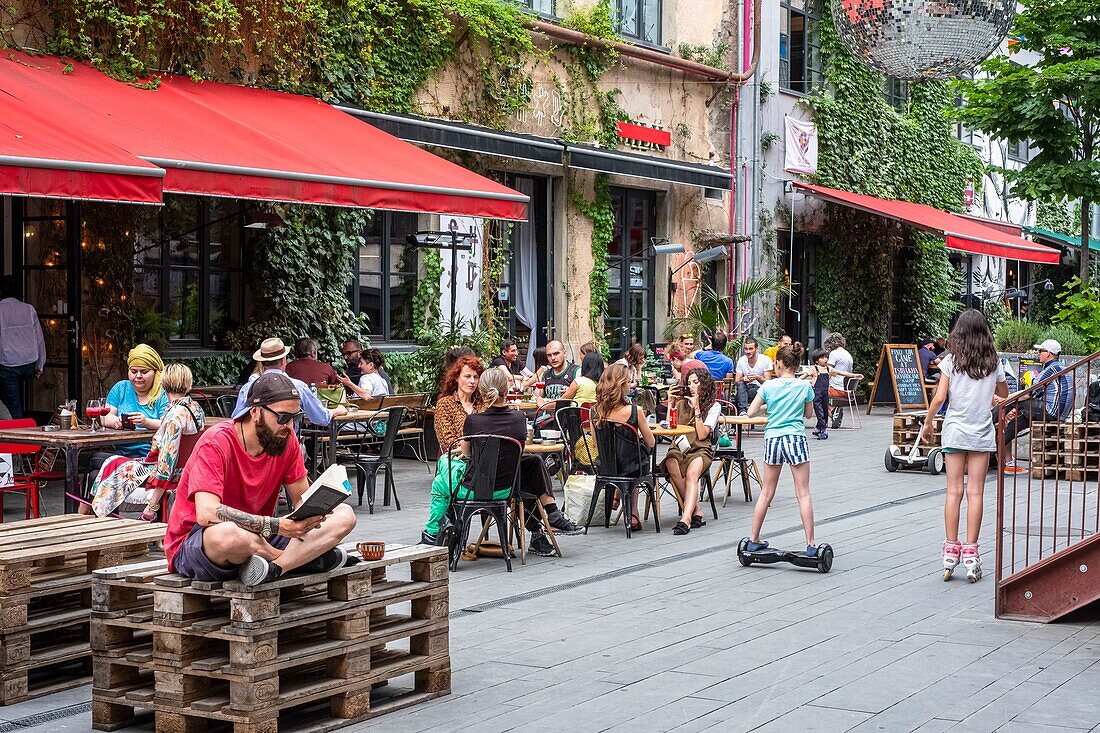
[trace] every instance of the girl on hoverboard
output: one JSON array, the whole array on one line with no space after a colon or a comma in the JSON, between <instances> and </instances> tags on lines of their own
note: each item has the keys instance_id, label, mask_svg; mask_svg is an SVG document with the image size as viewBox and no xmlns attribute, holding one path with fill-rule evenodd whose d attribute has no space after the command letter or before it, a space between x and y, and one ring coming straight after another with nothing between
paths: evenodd
<instances>
[{"instance_id":1,"label":"girl on hoverboard","mask_svg":"<svg viewBox=\"0 0 1100 733\"><path fill-rule=\"evenodd\" d=\"M943 547L943 579L948 582L961 559L971 584L982 577L978 541L983 512L983 491L990 453L997 450L996 431L993 424L992 411L996 395L1003 399L1008 395L1005 375L1000 368L998 356L986 317L978 310L968 309L960 315L947 341L947 353L940 362L941 376L928 411L929 417L936 415L947 399L947 408L941 428L941 442L946 466L947 486L944 514L946 538ZM964 474L967 478L965 488L967 503L967 542L961 544L958 539L962 498L964 493ZM933 431L933 420L926 419L918 440L929 441Z\"/></svg>"},{"instance_id":2,"label":"girl on hoverboard","mask_svg":"<svg viewBox=\"0 0 1100 733\"><path fill-rule=\"evenodd\" d=\"M764 435L764 460L763 485L754 507L752 534L744 549L751 553L767 548L769 543L760 540L760 532L770 504L775 494L783 464L789 464L792 474L807 545L806 556L816 557L818 549L815 541L813 512L809 486L809 459L804 420L810 416L814 393L809 383L795 376L806 351L800 342L780 348L774 363L776 378L764 382L746 413L751 418L767 404L768 420Z\"/></svg>"}]
</instances>

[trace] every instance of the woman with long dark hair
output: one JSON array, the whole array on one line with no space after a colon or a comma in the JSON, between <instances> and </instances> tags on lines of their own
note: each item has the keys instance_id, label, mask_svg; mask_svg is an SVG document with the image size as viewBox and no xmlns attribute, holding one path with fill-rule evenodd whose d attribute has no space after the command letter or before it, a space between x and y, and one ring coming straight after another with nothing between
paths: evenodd
<instances>
[{"instance_id":1,"label":"woman with long dark hair","mask_svg":"<svg viewBox=\"0 0 1100 733\"><path fill-rule=\"evenodd\" d=\"M686 535L692 529L697 529L705 525L699 505L699 480L709 470L712 460L712 438L721 414L721 407L716 401L716 384L706 368L689 371L687 378L687 394L680 399L677 407L681 422L692 427L694 432L678 438L669 450L663 463L670 479L683 501L682 517L673 528L674 535Z\"/></svg>"},{"instance_id":2,"label":"woman with long dark hair","mask_svg":"<svg viewBox=\"0 0 1100 733\"><path fill-rule=\"evenodd\" d=\"M966 569L968 582L976 582L982 575L978 541L983 512L983 490L990 454L998 450L992 415L995 394L1003 399L1008 394L1005 376L999 366L999 359L987 319L979 310L967 309L958 318L947 342L947 354L940 362L941 376L919 439L926 441L932 436L933 418L947 400L948 405L941 429L941 443L946 466L947 482L944 516L946 538L943 547L944 581L949 580L960 559ZM962 498L964 493L964 475L967 504L967 541L961 545L958 538Z\"/></svg>"},{"instance_id":3,"label":"woman with long dark hair","mask_svg":"<svg viewBox=\"0 0 1100 733\"><path fill-rule=\"evenodd\" d=\"M597 352L591 352L583 356L580 373L562 396L562 400L575 400L582 404L596 402L596 387L606 368L602 355Z\"/></svg>"}]
</instances>

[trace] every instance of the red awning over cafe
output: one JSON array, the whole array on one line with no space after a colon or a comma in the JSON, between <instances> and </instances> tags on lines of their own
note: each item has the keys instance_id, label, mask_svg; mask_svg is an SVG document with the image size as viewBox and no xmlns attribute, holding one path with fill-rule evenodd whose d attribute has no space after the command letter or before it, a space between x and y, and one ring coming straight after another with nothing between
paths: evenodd
<instances>
[{"instance_id":1,"label":"red awning over cafe","mask_svg":"<svg viewBox=\"0 0 1100 733\"><path fill-rule=\"evenodd\" d=\"M794 181L795 188L832 202L906 223L919 229L944 236L947 248L972 253L1043 264L1059 264L1061 255L1058 250L1030 241L982 223L970 217L965 217L924 205L905 201L885 199Z\"/></svg>"},{"instance_id":2,"label":"red awning over cafe","mask_svg":"<svg viewBox=\"0 0 1100 733\"><path fill-rule=\"evenodd\" d=\"M297 95L166 75L154 91L116 81L86 65L48 56L35 57L8 50L0 61L0 105L5 120L20 120L20 111L37 110L47 139L60 146L83 138L98 146L116 146L135 168L152 166L164 170L162 188L168 192L236 198L415 211L509 219L526 219L526 196L360 122L320 101ZM34 195L72 196L71 185L54 191L33 191ZM60 149L57 159L82 160Z\"/></svg>"},{"instance_id":3,"label":"red awning over cafe","mask_svg":"<svg viewBox=\"0 0 1100 733\"><path fill-rule=\"evenodd\" d=\"M159 204L162 200L161 181L164 175L163 170L94 135L78 133L54 123L46 110L34 109L10 93L0 96L0 106L4 113L0 121L0 192L10 194Z\"/></svg>"}]
</instances>

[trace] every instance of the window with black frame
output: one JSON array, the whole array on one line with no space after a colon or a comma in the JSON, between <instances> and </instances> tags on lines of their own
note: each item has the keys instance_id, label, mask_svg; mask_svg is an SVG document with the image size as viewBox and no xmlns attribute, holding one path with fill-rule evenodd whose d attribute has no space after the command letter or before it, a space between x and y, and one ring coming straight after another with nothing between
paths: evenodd
<instances>
[{"instance_id":1,"label":"window with black frame","mask_svg":"<svg viewBox=\"0 0 1100 733\"><path fill-rule=\"evenodd\" d=\"M780 89L799 94L809 94L818 89L823 81L819 27L820 9L820 0L785 0L781 3L779 48L780 64Z\"/></svg>"},{"instance_id":2,"label":"window with black frame","mask_svg":"<svg viewBox=\"0 0 1100 733\"><path fill-rule=\"evenodd\" d=\"M903 113L907 111L908 103L908 82L903 80L891 77L887 77L884 84L884 95L887 102L897 111Z\"/></svg>"},{"instance_id":3,"label":"window with black frame","mask_svg":"<svg viewBox=\"0 0 1100 733\"><path fill-rule=\"evenodd\" d=\"M1031 156L1030 149L1030 140L1023 140L1015 142L1009 142L1007 145L1007 156L1009 160L1025 163L1029 161Z\"/></svg>"},{"instance_id":4,"label":"window with black frame","mask_svg":"<svg viewBox=\"0 0 1100 733\"><path fill-rule=\"evenodd\" d=\"M522 7L526 8L539 15L550 17L558 17L556 10L556 0L512 0Z\"/></svg>"},{"instance_id":5,"label":"window with black frame","mask_svg":"<svg viewBox=\"0 0 1100 733\"><path fill-rule=\"evenodd\" d=\"M660 45L662 40L661 25L661 0L616 0L617 22L617 28L620 35L653 44Z\"/></svg>"},{"instance_id":6,"label":"window with black frame","mask_svg":"<svg viewBox=\"0 0 1100 733\"><path fill-rule=\"evenodd\" d=\"M979 143L974 129L969 127L962 122L956 123L956 132L958 140L963 143L974 147L978 147ZM966 100L964 94L958 93L955 97L954 107L959 108L966 106ZM974 76L973 71L960 73L958 78L968 80L973 80Z\"/></svg>"},{"instance_id":7,"label":"window with black frame","mask_svg":"<svg viewBox=\"0 0 1100 733\"><path fill-rule=\"evenodd\" d=\"M360 247L349 297L353 311L367 316L369 323L369 336L384 342L413 340L413 300L419 280L420 249L406 243L406 236L418 231L418 215L414 213L375 211L364 233L365 241Z\"/></svg>"},{"instance_id":8,"label":"window with black frame","mask_svg":"<svg viewBox=\"0 0 1100 733\"><path fill-rule=\"evenodd\" d=\"M162 334L170 346L225 348L227 335L238 327L243 320L245 283L243 269L245 232L240 201L214 198L167 195L158 216L141 212L132 220L134 243L134 267L133 294L142 330ZM95 215L93 205L85 204L85 227L102 226L107 217Z\"/></svg>"}]
</instances>

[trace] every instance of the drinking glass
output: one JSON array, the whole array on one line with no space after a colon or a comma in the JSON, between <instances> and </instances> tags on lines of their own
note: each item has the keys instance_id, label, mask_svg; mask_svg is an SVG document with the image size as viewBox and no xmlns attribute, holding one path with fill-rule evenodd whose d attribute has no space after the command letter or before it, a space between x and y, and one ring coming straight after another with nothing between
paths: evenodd
<instances>
[{"instance_id":1,"label":"drinking glass","mask_svg":"<svg viewBox=\"0 0 1100 733\"><path fill-rule=\"evenodd\" d=\"M92 432L97 431L97 421L104 413L103 407L105 402L100 398L89 399L86 408L86 415L89 419Z\"/></svg>"}]
</instances>

